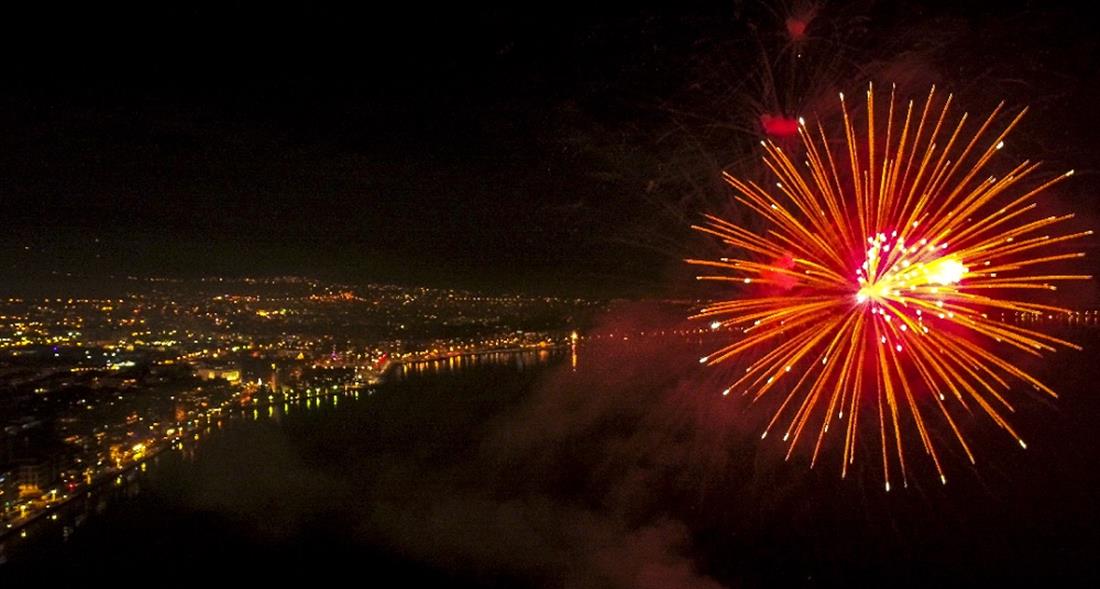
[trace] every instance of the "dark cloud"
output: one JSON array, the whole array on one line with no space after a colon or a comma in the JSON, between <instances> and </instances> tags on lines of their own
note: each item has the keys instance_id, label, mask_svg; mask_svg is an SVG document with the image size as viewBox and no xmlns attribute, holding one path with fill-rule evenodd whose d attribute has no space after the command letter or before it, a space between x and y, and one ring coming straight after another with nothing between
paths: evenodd
<instances>
[{"instance_id":1,"label":"dark cloud","mask_svg":"<svg viewBox=\"0 0 1100 589\"><path fill-rule=\"evenodd\" d=\"M349 491L346 482L306 462L300 452L284 434L266 424L243 422L235 424L229 431L215 435L197 450L193 476L181 482L182 500L197 512L216 512L249 529L260 542L283 541L302 533L303 527L330 510L333 497L345 497Z\"/></svg>"},{"instance_id":2,"label":"dark cloud","mask_svg":"<svg viewBox=\"0 0 1100 589\"><path fill-rule=\"evenodd\" d=\"M565 365L545 375L521 401L490 413L486 422L475 427L475 447L465 460L441 465L432 461L398 460L370 479L370 494L362 501L371 506L363 528L367 534L378 534L407 555L462 570L502 572L546 586L583 587L720 587L699 568L689 526L668 507L668 479L693 469L714 452L698 452L714 430L691 433L682 411L674 408L687 397L676 382L683 377L646 348L627 354L586 354L586 362L603 363L602 369L590 365L578 373ZM619 313L600 332L648 323L654 327L665 324L667 317L655 308L645 305ZM673 440L686 432L693 439L685 443Z\"/></svg>"}]
</instances>

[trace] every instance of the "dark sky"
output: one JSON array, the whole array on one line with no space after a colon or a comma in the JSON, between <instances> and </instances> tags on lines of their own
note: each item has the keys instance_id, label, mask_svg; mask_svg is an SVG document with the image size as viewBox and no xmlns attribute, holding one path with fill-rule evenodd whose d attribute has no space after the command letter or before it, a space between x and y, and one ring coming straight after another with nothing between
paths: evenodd
<instances>
[{"instance_id":1,"label":"dark sky","mask_svg":"<svg viewBox=\"0 0 1100 589\"><path fill-rule=\"evenodd\" d=\"M6 222L0 266L8 283L51 271L156 275L303 274L333 278L606 294L665 292L664 283L678 275L678 252L653 253L664 234L675 238L698 212L667 177L680 174L667 136L669 111L712 107L684 90L709 84L706 74L734 79L745 73L715 60L715 48L754 55L750 41L782 29L782 11L764 3L726 2L703 8L681 4L622 12L554 3L491 13L464 5L337 9L297 6L164 4L73 11L55 5L6 15L0 95L0 197ZM821 19L821 36L841 38L852 62L919 55L916 77L966 86L986 76L1010 102L1039 104L1029 132L1046 159L1074 164L1090 185L1096 160L1086 140L1097 127L1095 44L1090 16L1022 4L976 8L832 3ZM866 80L846 74L837 69L836 87L860 87ZM684 175L713 176L716 170L681 166ZM713 92L715 117L727 107L721 94Z\"/></svg>"}]
</instances>

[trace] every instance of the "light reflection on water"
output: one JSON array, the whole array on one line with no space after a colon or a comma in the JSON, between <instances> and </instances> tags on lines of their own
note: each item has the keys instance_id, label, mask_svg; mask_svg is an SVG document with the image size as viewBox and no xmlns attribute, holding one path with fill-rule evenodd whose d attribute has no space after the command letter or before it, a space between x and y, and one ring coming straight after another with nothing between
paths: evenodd
<instances>
[{"instance_id":1,"label":"light reflection on water","mask_svg":"<svg viewBox=\"0 0 1100 589\"><path fill-rule=\"evenodd\" d=\"M110 479L43 513L41 517L0 539L0 574L9 559L17 559L22 551L34 550L43 545L67 542L92 517L104 514L112 503L138 496L147 478L156 476L158 469L174 459L192 463L199 459L199 445L227 426L229 421L245 420L256 421L265 420L281 425L285 416L301 412L308 414L339 410L342 401L354 403L364 401L387 386L383 384L363 389L347 388L311 396L304 395L279 403L229 410L216 420L208 420L204 428ZM520 371L546 365L552 360L570 352L572 364L576 366L576 351L563 348L497 352L410 363L395 366L385 376L392 381L406 381L425 376L439 375L482 366L510 366Z\"/></svg>"},{"instance_id":2,"label":"light reflection on water","mask_svg":"<svg viewBox=\"0 0 1100 589\"><path fill-rule=\"evenodd\" d=\"M558 347L533 350L513 351L503 351L451 356L446 358L402 363L390 372L399 379L403 379L411 375L422 374L435 374L472 367L491 365L512 365L520 371L530 367L544 365L553 358L565 353L568 349Z\"/></svg>"}]
</instances>

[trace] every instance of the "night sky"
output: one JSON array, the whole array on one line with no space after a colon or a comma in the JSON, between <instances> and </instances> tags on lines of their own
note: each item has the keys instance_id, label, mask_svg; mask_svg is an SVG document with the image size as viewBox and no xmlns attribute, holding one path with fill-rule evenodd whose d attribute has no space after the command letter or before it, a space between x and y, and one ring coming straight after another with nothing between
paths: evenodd
<instances>
[{"instance_id":1,"label":"night sky","mask_svg":"<svg viewBox=\"0 0 1100 589\"><path fill-rule=\"evenodd\" d=\"M675 292L688 249L686 225L729 199L714 183L721 168L751 158L758 128L724 124L739 117L753 121L751 72L798 4L726 2L704 7L679 4L618 12L581 5L518 6L500 13L464 6L337 9L241 5L200 7L191 3L117 8L50 8L11 12L5 19L0 97L0 194L5 220L0 270L8 283L56 273L165 276L298 274L353 281L382 281L605 295L651 295ZM1000 99L1034 108L1018 135L1027 155L1080 173L1056 198L1088 216L1094 209L1098 82L1094 15L1022 2L975 8L862 2L825 5L807 33L830 43L807 48L838 57L820 71L829 91L861 89L869 78L898 81L922 93L932 81L959 93L961 104L984 110ZM697 140L703 157L683 148Z\"/></svg>"}]
</instances>

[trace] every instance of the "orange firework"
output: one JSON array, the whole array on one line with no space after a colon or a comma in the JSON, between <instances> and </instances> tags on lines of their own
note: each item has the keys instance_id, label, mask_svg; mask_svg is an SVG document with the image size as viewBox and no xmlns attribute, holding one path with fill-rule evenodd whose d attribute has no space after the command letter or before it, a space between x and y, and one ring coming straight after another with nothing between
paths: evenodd
<instances>
[{"instance_id":1,"label":"orange firework","mask_svg":"<svg viewBox=\"0 0 1100 589\"><path fill-rule=\"evenodd\" d=\"M801 152L798 161L776 144L764 141L765 163L778 179L773 190L726 175L738 201L764 218L771 227L760 234L712 216L698 229L747 254L743 257L687 261L724 272L698 279L763 285L753 294L709 305L695 316L711 318L713 327L737 328L744 336L700 360L710 366L740 356L748 366L725 390L759 399L773 396L778 406L761 436L781 428L788 459L801 438L815 436L811 468L832 425L843 424L842 477L854 460L857 425L867 410L878 426L886 491L894 462L906 483L905 432L914 430L944 483L946 478L926 422L934 414L942 417L972 463L975 459L952 414L977 407L1025 447L1025 443L1001 414L1014 409L1004 394L1015 379L1055 397L1054 391L1000 355L1009 347L1037 356L1061 346L1079 349L1075 344L995 318L1007 312L1038 315L1069 310L1013 298L1014 291L1055 290L1055 281L1089 279L1082 275L1035 272L1038 265L1081 258L1083 253L1061 253L1050 246L1089 235L1090 231L1049 236L1048 229L1073 215L1025 219L1035 208L1035 196L1071 174L1072 170L1024 191L1018 188L1039 166L1025 161L998 178L984 171L1024 112L996 132L995 120L1004 105L997 106L972 135L964 131L967 115L949 122L951 96L936 108L934 88L922 106L896 107L892 91L884 121L876 125L874 92L867 89L866 131L853 124L841 94L845 139L835 154L820 123L812 130L800 119Z\"/></svg>"}]
</instances>

